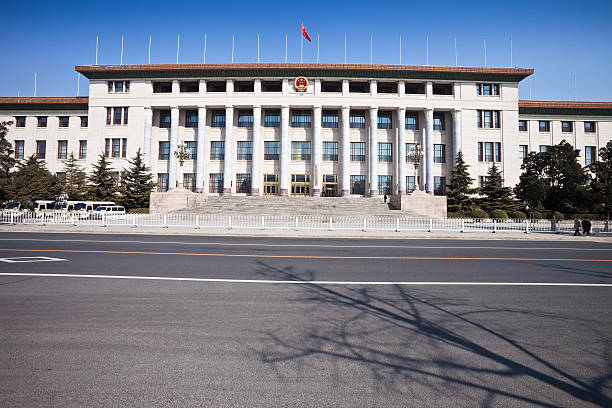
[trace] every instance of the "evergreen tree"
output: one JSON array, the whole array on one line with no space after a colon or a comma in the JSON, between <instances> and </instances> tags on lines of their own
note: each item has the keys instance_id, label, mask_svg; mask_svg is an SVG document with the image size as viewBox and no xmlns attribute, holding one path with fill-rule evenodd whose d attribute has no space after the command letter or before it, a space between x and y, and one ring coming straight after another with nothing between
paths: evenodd
<instances>
[{"instance_id":1,"label":"evergreen tree","mask_svg":"<svg viewBox=\"0 0 612 408\"><path fill-rule=\"evenodd\" d=\"M11 190L12 190L10 170L16 165L16 160L14 157L14 151L10 142L6 138L9 127L13 123L9 121L7 122L0 122L0 201L8 199L12 195Z\"/></svg>"},{"instance_id":2,"label":"evergreen tree","mask_svg":"<svg viewBox=\"0 0 612 408\"><path fill-rule=\"evenodd\" d=\"M32 207L35 200L53 200L61 191L61 184L56 176L52 175L46 168L44 161L33 155L17 165L17 169L13 174L13 196L14 200L20 202L23 206Z\"/></svg>"},{"instance_id":3,"label":"evergreen tree","mask_svg":"<svg viewBox=\"0 0 612 408\"><path fill-rule=\"evenodd\" d=\"M86 174L82 167L79 164L73 153L71 152L67 159L63 161L64 167L63 171L65 172L65 180L63 184L63 192L67 194L69 200L82 200L86 197L87 181Z\"/></svg>"},{"instance_id":4,"label":"evergreen tree","mask_svg":"<svg viewBox=\"0 0 612 408\"><path fill-rule=\"evenodd\" d=\"M144 208L149 208L150 195L156 185L153 181L153 177L148 167L144 164L141 151L139 148L135 157L129 161L129 166L128 170L124 172L122 179L121 193L122 197L121 202L127 209Z\"/></svg>"},{"instance_id":5,"label":"evergreen tree","mask_svg":"<svg viewBox=\"0 0 612 408\"><path fill-rule=\"evenodd\" d=\"M117 184L112 174L112 169L109 162L103 154L100 154L98 162L94 164L92 173L88 176L89 186L89 194L90 199L104 201L112 201L116 200Z\"/></svg>"},{"instance_id":6,"label":"evergreen tree","mask_svg":"<svg viewBox=\"0 0 612 408\"><path fill-rule=\"evenodd\" d=\"M605 147L602 147L599 152L599 156L600 160L593 163L589 166L590 171L592 172L594 177L591 185L592 193L592 208L597 211L604 211L608 220L612 209L612 141L608 141Z\"/></svg>"},{"instance_id":7,"label":"evergreen tree","mask_svg":"<svg viewBox=\"0 0 612 408\"><path fill-rule=\"evenodd\" d=\"M563 140L560 144L552 146L545 152L528 154L521 167L524 171L520 178L520 182L515 188L515 193L518 198L528 203L533 210L542 207L551 212L557 211L573 213L578 208L582 207L585 195L587 175L578 161L579 151Z\"/></svg>"},{"instance_id":8,"label":"evergreen tree","mask_svg":"<svg viewBox=\"0 0 612 408\"><path fill-rule=\"evenodd\" d=\"M469 207L473 204L473 199L469 196L475 192L470 186L474 180L470 175L468 170L469 166L465 162L461 151L456 156L456 163L451 172L451 180L446 193L449 212L468 211Z\"/></svg>"},{"instance_id":9,"label":"evergreen tree","mask_svg":"<svg viewBox=\"0 0 612 408\"><path fill-rule=\"evenodd\" d=\"M488 176L482 187L480 190L481 197L479 200L480 207L488 213L496 209L506 211L506 212L518 209L519 205L514 199L512 189L509 187L504 187L501 173L494 162L487 174Z\"/></svg>"}]
</instances>

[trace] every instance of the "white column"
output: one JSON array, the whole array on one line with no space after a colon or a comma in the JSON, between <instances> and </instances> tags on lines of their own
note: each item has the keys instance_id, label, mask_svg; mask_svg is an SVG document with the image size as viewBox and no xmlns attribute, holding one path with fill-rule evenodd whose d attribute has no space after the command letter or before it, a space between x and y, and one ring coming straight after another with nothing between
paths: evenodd
<instances>
[{"instance_id":1,"label":"white column","mask_svg":"<svg viewBox=\"0 0 612 408\"><path fill-rule=\"evenodd\" d=\"M151 167L151 146L152 124L152 111L151 107L146 106L144 109L144 118L145 116L144 125L144 129L143 152L143 157L144 163L146 167Z\"/></svg>"},{"instance_id":2,"label":"white column","mask_svg":"<svg viewBox=\"0 0 612 408\"><path fill-rule=\"evenodd\" d=\"M378 140L377 136L378 132L377 123L377 119L378 107L370 107L370 123L369 154L369 197L376 197L378 194L378 168L377 145Z\"/></svg>"},{"instance_id":3,"label":"white column","mask_svg":"<svg viewBox=\"0 0 612 408\"><path fill-rule=\"evenodd\" d=\"M406 194L406 177L405 170L406 164L405 131L405 116L406 110L403 106L398 109L398 119L397 124L398 128L397 165L398 189L398 194L401 195Z\"/></svg>"},{"instance_id":4,"label":"white column","mask_svg":"<svg viewBox=\"0 0 612 408\"><path fill-rule=\"evenodd\" d=\"M262 179L261 168L262 161L261 123L261 106L255 105L253 108L253 115L252 160L251 190L251 196L259 196L260 192Z\"/></svg>"},{"instance_id":5,"label":"white column","mask_svg":"<svg viewBox=\"0 0 612 408\"><path fill-rule=\"evenodd\" d=\"M456 108L453 112L453 165L457 164L456 163L456 159L457 155L461 150L462 137L461 136L461 110Z\"/></svg>"},{"instance_id":6,"label":"white column","mask_svg":"<svg viewBox=\"0 0 612 408\"><path fill-rule=\"evenodd\" d=\"M289 172L290 148L289 135L289 106L282 106L281 113L281 128L280 171L280 181L279 196L288 196L290 175Z\"/></svg>"},{"instance_id":7,"label":"white column","mask_svg":"<svg viewBox=\"0 0 612 408\"><path fill-rule=\"evenodd\" d=\"M206 122L206 106L198 106L198 117L197 140L197 152L196 175L196 192L201 193L203 192L204 182L204 174L206 157L205 154L205 148L206 142L205 138Z\"/></svg>"},{"instance_id":8,"label":"white column","mask_svg":"<svg viewBox=\"0 0 612 408\"><path fill-rule=\"evenodd\" d=\"M177 187L177 159L175 153L178 147L178 134L179 112L179 108L176 106L171 106L171 116L170 139L170 150L168 166L168 188L173 189Z\"/></svg>"},{"instance_id":9,"label":"white column","mask_svg":"<svg viewBox=\"0 0 612 408\"><path fill-rule=\"evenodd\" d=\"M342 163L341 186L341 196L350 196L350 106L342 106L342 150L341 157Z\"/></svg>"},{"instance_id":10,"label":"white column","mask_svg":"<svg viewBox=\"0 0 612 408\"><path fill-rule=\"evenodd\" d=\"M172 83L172 92L173 94L177 94L180 93L180 87L179 80L173 80Z\"/></svg>"},{"instance_id":11,"label":"white column","mask_svg":"<svg viewBox=\"0 0 612 408\"><path fill-rule=\"evenodd\" d=\"M312 196L320 196L322 187L322 147L321 124L321 114L322 106L314 106L314 112L313 119L314 123L312 143L312 173L311 177L312 187Z\"/></svg>"},{"instance_id":12,"label":"white column","mask_svg":"<svg viewBox=\"0 0 612 408\"><path fill-rule=\"evenodd\" d=\"M233 166L232 166L234 158L233 139L233 106L229 105L226 108L224 149L224 172L223 195L231 195L234 176L233 175Z\"/></svg>"},{"instance_id":13,"label":"white column","mask_svg":"<svg viewBox=\"0 0 612 408\"><path fill-rule=\"evenodd\" d=\"M425 137L425 169L426 191L428 193L433 194L434 188L433 161L433 109L426 109Z\"/></svg>"}]
</instances>

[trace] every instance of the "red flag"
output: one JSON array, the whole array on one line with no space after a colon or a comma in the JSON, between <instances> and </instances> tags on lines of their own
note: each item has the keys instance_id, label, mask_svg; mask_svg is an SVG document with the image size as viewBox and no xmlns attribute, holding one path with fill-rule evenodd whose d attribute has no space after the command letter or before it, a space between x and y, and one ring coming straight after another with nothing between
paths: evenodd
<instances>
[{"instance_id":1,"label":"red flag","mask_svg":"<svg viewBox=\"0 0 612 408\"><path fill-rule=\"evenodd\" d=\"M302 25L302 33L305 38L310 42L311 42L311 39L308 34L303 24Z\"/></svg>"}]
</instances>

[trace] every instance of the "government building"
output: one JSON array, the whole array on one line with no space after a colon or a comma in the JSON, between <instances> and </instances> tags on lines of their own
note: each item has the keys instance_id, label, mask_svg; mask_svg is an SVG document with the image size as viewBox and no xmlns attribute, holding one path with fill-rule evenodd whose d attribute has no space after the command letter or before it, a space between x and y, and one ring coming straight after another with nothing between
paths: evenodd
<instances>
[{"instance_id":1,"label":"government building","mask_svg":"<svg viewBox=\"0 0 612 408\"><path fill-rule=\"evenodd\" d=\"M72 152L89 173L101 153L109 159L117 177L140 148L161 192L182 186L195 192L212 195L373 196L406 194L418 187L430 194L444 195L456 154L462 151L476 187L483 182L493 162L501 169L506 186L518 184L522 160L530 151L541 151L564 140L581 150L581 165L587 165L598 159L598 150L612 139L612 102L571 102L519 100L518 84L533 73L533 69L352 64L232 64L112 65L76 66L76 70L89 79L89 97L0 97L0 121L12 121L8 135L18 160L34 154L45 160L50 171L62 176L63 162Z\"/></svg>"}]
</instances>

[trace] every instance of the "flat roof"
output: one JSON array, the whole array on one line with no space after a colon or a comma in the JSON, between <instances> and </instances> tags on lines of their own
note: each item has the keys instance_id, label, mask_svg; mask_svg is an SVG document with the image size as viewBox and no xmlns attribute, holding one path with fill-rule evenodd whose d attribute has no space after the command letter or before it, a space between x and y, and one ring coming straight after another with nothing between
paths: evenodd
<instances>
[{"instance_id":1,"label":"flat roof","mask_svg":"<svg viewBox=\"0 0 612 408\"><path fill-rule=\"evenodd\" d=\"M130 65L97 65L75 66L75 70L90 79L128 79L151 78L187 78L226 77L287 77L304 76L336 78L415 79L452 80L467 80L484 81L519 82L534 73L534 69L516 68L457 67L404 65L362 64L292 63L210 63L206 64L152 64Z\"/></svg>"},{"instance_id":2,"label":"flat roof","mask_svg":"<svg viewBox=\"0 0 612 408\"><path fill-rule=\"evenodd\" d=\"M0 110L88 110L88 104L89 98L85 96L83 97L0 97Z\"/></svg>"},{"instance_id":3,"label":"flat roof","mask_svg":"<svg viewBox=\"0 0 612 408\"><path fill-rule=\"evenodd\" d=\"M557 115L587 115L612 116L612 102L599 102L577 101L551 101L519 100L519 114L534 114Z\"/></svg>"}]
</instances>

